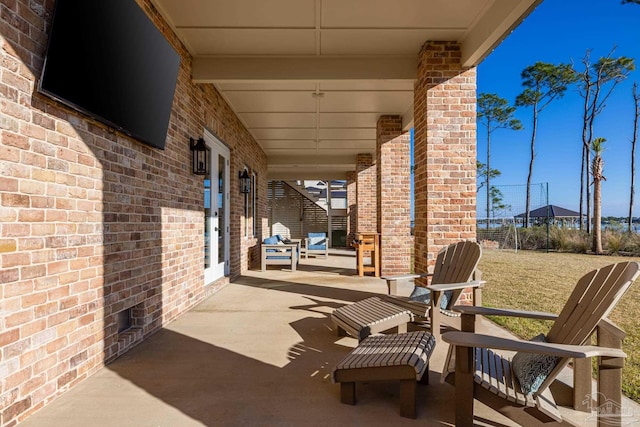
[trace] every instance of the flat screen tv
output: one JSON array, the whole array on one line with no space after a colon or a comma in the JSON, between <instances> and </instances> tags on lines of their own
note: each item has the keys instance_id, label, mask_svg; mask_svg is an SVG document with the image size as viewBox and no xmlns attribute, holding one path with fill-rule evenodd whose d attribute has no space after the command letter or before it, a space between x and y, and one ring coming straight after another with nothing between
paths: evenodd
<instances>
[{"instance_id":1,"label":"flat screen tv","mask_svg":"<svg viewBox=\"0 0 640 427\"><path fill-rule=\"evenodd\" d=\"M164 149L181 58L134 0L57 0L42 75L38 86L39 91L151 146Z\"/></svg>"}]
</instances>

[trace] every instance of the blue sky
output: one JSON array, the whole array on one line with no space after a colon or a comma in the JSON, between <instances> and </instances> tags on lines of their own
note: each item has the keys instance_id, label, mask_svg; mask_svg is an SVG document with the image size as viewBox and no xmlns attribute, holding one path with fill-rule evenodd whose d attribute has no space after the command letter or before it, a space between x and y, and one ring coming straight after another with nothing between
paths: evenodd
<instances>
[{"instance_id":1,"label":"blue sky","mask_svg":"<svg viewBox=\"0 0 640 427\"><path fill-rule=\"evenodd\" d=\"M513 103L516 97L523 89L520 75L523 69L539 61L554 63L573 61L578 69L582 69L581 60L589 48L593 62L617 46L614 56L626 56L640 61L640 5L622 5L619 0L546 0L478 66L478 93L495 93ZM582 101L575 88L570 88L562 99L557 100L540 114L533 177L533 183L549 182L549 202L578 211L579 199L581 150ZM595 135L608 139L604 153L606 181L603 185L603 216L627 216L631 175L630 166L633 111L632 85L635 80L640 84L640 70L635 70L627 81L617 86L604 111L596 120ZM526 128L521 131L496 130L491 136L491 167L501 171L502 175L492 181L492 186L526 184L528 169L531 132L531 109L519 108L516 114ZM478 160L486 163L486 128L478 125ZM640 182L636 183L634 216L640 216ZM640 154L636 154L636 162L640 172ZM483 197L482 192L478 195L479 205ZM640 173L636 173L636 181L640 181Z\"/></svg>"}]
</instances>

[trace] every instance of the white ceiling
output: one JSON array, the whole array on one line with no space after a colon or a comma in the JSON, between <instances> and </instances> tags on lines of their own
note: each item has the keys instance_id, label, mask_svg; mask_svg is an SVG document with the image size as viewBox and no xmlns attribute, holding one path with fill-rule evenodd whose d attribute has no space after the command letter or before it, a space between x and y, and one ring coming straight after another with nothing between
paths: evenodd
<instances>
[{"instance_id":1,"label":"white ceiling","mask_svg":"<svg viewBox=\"0 0 640 427\"><path fill-rule=\"evenodd\" d=\"M402 115L406 130L411 126L413 117L413 89L419 49L428 40L453 40L461 43L464 65L477 65L541 0L151 0L193 55L193 78L195 82L214 84L268 155L270 179L344 179L347 171L355 170L355 155L359 153L375 153L377 118L384 114Z\"/></svg>"}]
</instances>

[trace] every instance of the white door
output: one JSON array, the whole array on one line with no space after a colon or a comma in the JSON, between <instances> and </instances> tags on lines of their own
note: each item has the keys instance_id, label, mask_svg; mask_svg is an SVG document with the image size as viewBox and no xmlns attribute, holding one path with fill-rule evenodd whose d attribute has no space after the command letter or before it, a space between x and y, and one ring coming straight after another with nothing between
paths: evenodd
<instances>
[{"instance_id":1,"label":"white door","mask_svg":"<svg viewBox=\"0 0 640 427\"><path fill-rule=\"evenodd\" d=\"M205 177L204 194L205 220L205 234L204 238L205 246L205 285L210 283L228 274L229 270L229 162L230 154L229 149L210 133L205 130L204 139L210 151L210 176Z\"/></svg>"}]
</instances>

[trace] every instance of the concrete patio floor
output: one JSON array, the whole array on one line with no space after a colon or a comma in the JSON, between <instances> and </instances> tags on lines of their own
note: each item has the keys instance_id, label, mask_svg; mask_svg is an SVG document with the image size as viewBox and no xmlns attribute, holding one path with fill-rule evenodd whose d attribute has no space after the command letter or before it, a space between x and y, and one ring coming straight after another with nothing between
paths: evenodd
<instances>
[{"instance_id":1,"label":"concrete patio floor","mask_svg":"<svg viewBox=\"0 0 640 427\"><path fill-rule=\"evenodd\" d=\"M454 387L439 380L448 345L439 341L431 360L429 385L419 385L417 395L417 421L399 417L399 382L368 383L359 386L356 406L340 404L339 385L331 383L331 369L357 344L353 338L337 338L329 317L333 309L369 296L387 292L385 282L378 278L356 276L353 252L335 250L328 260L316 259L302 260L298 271L293 272L272 267L266 272L252 271L206 300L153 336L23 422L24 427L59 426L71 427L102 426L397 426L412 425L454 426ZM518 424L476 400L475 409L477 425L492 426L513 426ZM595 425L592 415L568 410L562 412L575 426ZM502 335L507 332L484 320L481 325L482 332ZM628 407L640 418L638 405Z\"/></svg>"}]
</instances>

